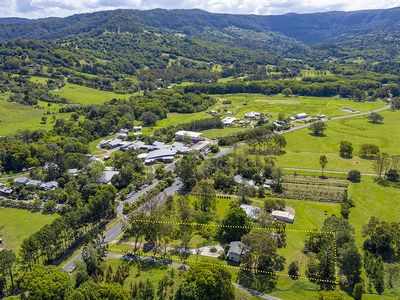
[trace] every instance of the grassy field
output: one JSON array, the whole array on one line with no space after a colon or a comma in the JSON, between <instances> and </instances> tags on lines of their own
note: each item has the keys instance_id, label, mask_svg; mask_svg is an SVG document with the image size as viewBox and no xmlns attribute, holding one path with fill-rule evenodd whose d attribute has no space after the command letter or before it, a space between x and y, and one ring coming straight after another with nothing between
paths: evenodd
<instances>
[{"instance_id":1,"label":"grassy field","mask_svg":"<svg viewBox=\"0 0 400 300\"><path fill-rule=\"evenodd\" d=\"M310 135L310 131L306 129L286 134L287 144L285 149L287 154L277 157L277 164L281 166L303 168L320 169L319 158L322 155L326 155L328 160L327 170L348 171L352 169L357 169L363 172L373 173L373 162L370 160L363 159L358 156L360 145L367 143L375 144L380 147L381 151L391 154L400 154L397 141L400 137L400 129L398 126L398 121L400 117L400 112L385 111L381 113L384 117L384 124L379 125L368 123L366 116L362 116L353 118L333 121L328 123L328 127L324 137L315 137ZM354 150L352 159L347 159L339 157L340 142L343 140L349 141L353 143Z\"/></svg>"},{"instance_id":2,"label":"grassy field","mask_svg":"<svg viewBox=\"0 0 400 300\"><path fill-rule=\"evenodd\" d=\"M362 226L368 223L371 216L375 216L386 221L399 221L400 211L400 188L392 187L387 187L377 184L373 178L363 177L361 183L353 184L350 185L349 196L355 201L355 207L351 209L350 217L349 219L356 231L356 238L359 245L361 246L363 240L361 234Z\"/></svg>"},{"instance_id":3,"label":"grassy field","mask_svg":"<svg viewBox=\"0 0 400 300\"><path fill-rule=\"evenodd\" d=\"M18 130L24 130L28 129L32 130L43 129L49 129L53 127L54 123L51 123L51 115L47 115L47 112L58 112L59 104L52 104L49 108L48 104L43 102L39 103L40 108L37 108L20 104L13 102L9 102L5 100L0 100L0 135L7 135L15 133ZM41 117L47 116L47 120L46 124L41 124ZM70 114L61 114L63 115L57 113L56 116L61 117L59 116L69 117Z\"/></svg>"},{"instance_id":4,"label":"grassy field","mask_svg":"<svg viewBox=\"0 0 400 300\"><path fill-rule=\"evenodd\" d=\"M74 84L68 83L58 91L52 91L51 93L65 98L73 103L76 103L84 105L101 104L105 102L114 98L121 99L127 99L133 95L127 94L119 94L111 92L104 91Z\"/></svg>"},{"instance_id":5,"label":"grassy field","mask_svg":"<svg viewBox=\"0 0 400 300\"><path fill-rule=\"evenodd\" d=\"M51 223L58 215L44 215L40 213L33 213L26 210L13 208L0 208L0 235L3 239L5 243L6 248L11 249L18 250L23 240L32 234L36 232L45 225Z\"/></svg>"},{"instance_id":6,"label":"grassy field","mask_svg":"<svg viewBox=\"0 0 400 300\"><path fill-rule=\"evenodd\" d=\"M285 97L282 95L273 95L267 96L259 94L230 94L226 95L212 95L219 100L219 103L214 106L213 109L218 110L229 110L233 112L236 117L242 118L244 114L253 111L271 114L274 120L277 118L279 113L283 113L287 115L291 115L302 112L312 115L324 114L329 117L331 117L350 114L342 109L343 108L349 108L356 111L369 111L384 106L384 102L357 102L349 100L337 98L298 97ZM224 100L231 100L232 104L225 105L221 103Z\"/></svg>"}]
</instances>

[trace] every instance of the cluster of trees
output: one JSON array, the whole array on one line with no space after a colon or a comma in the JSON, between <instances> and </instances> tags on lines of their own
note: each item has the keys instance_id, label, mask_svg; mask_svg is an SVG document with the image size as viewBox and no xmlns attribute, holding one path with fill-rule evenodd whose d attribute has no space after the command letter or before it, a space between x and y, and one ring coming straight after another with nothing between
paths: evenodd
<instances>
[{"instance_id":1,"label":"cluster of trees","mask_svg":"<svg viewBox=\"0 0 400 300\"><path fill-rule=\"evenodd\" d=\"M356 299L361 299L360 296L355 297L361 287L363 290L363 284L361 278L362 258L355 243L354 234L354 230L346 219L334 216L331 216L325 220L320 233L310 233L305 245L305 249L308 253L309 260L307 266L306 274L310 281L315 282L319 285L322 290L334 290L337 279L353 294ZM335 257L337 257L337 261L340 271L340 275L336 274L335 265L336 264ZM335 232L334 237L336 240L336 248L332 240L332 234L327 232Z\"/></svg>"},{"instance_id":2,"label":"cluster of trees","mask_svg":"<svg viewBox=\"0 0 400 300\"><path fill-rule=\"evenodd\" d=\"M114 202L118 191L111 185L99 187L99 189L94 195L89 197L89 202L85 205L81 207L72 209L53 221L51 224L45 226L22 242L21 249L21 255L22 263L26 266L31 266L37 263L51 263L67 254L73 246L93 230L95 230L102 220L109 218L114 214Z\"/></svg>"},{"instance_id":3,"label":"cluster of trees","mask_svg":"<svg viewBox=\"0 0 400 300\"><path fill-rule=\"evenodd\" d=\"M369 99L377 99L391 96L391 91L399 88L394 83L393 88L388 88L381 82L372 77L368 78L362 78L353 80L344 76L338 76L336 77L322 77L304 78L300 81L287 79L282 81L271 80L255 81L232 81L225 83L199 84L190 85L183 88L185 92L193 92L211 94L253 93L259 93L267 95L282 93L290 95L325 97L339 96L345 98L352 98L358 101Z\"/></svg>"},{"instance_id":4,"label":"cluster of trees","mask_svg":"<svg viewBox=\"0 0 400 300\"><path fill-rule=\"evenodd\" d=\"M253 141L257 141L257 139L265 139L271 137L272 137L274 128L272 124L268 124L266 125L254 128L248 129L226 136L220 138L218 142L219 145L222 146L232 145L239 142L244 141L252 140ZM258 143L254 143L255 146Z\"/></svg>"},{"instance_id":5,"label":"cluster of trees","mask_svg":"<svg viewBox=\"0 0 400 300\"><path fill-rule=\"evenodd\" d=\"M10 96L8 98L9 101L16 102L25 105L29 105L36 106L39 101L54 103L65 103L68 101L66 99L49 93L49 87L41 84L32 82L28 76L18 75L14 76L8 73L0 73L0 91L3 93L10 93Z\"/></svg>"}]
</instances>

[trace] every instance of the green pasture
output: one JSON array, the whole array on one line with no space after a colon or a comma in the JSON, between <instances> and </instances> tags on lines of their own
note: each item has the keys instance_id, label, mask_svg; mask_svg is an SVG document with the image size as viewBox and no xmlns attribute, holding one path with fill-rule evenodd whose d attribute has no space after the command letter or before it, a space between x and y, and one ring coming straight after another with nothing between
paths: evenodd
<instances>
[{"instance_id":1,"label":"green pasture","mask_svg":"<svg viewBox=\"0 0 400 300\"><path fill-rule=\"evenodd\" d=\"M386 111L381 113L384 117L384 123L380 125L369 123L366 116L362 116L348 119L337 120L327 123L328 127L324 137L315 137L311 135L309 130L305 129L286 134L287 144L285 149L286 154L277 157L277 165L285 167L299 168L320 169L319 158L322 155L326 155L328 160L326 170L345 171L349 171L355 169L368 173L374 173L373 166L373 161L360 158L358 155L360 146L365 143L375 144L380 147L381 152L392 154L400 154L400 150L397 142L400 137L400 127L398 127L398 121L400 117L400 112ZM339 154L340 142L345 140L353 143L353 158L349 159L341 158Z\"/></svg>"},{"instance_id":2,"label":"green pasture","mask_svg":"<svg viewBox=\"0 0 400 300\"><path fill-rule=\"evenodd\" d=\"M236 117L242 118L247 113L253 111L264 113L272 115L273 119L277 119L279 113L283 113L288 116L298 113L306 113L311 116L314 115L323 114L329 117L346 115L350 114L341 108L348 108L357 111L366 112L384 106L384 102L379 101L375 102L356 102L351 100L334 97L335 98L307 97L286 97L282 95L268 95L268 96L260 94L229 94L225 95L212 95L219 100L219 103L212 108L216 110L229 110L233 112ZM233 104L222 104L222 100L231 100Z\"/></svg>"},{"instance_id":3,"label":"green pasture","mask_svg":"<svg viewBox=\"0 0 400 300\"><path fill-rule=\"evenodd\" d=\"M119 94L115 93L87 87L75 84L68 83L58 91L51 91L52 94L57 95L65 98L73 103L85 105L102 104L105 102L115 98L118 99L128 99L133 95L129 94Z\"/></svg>"},{"instance_id":4,"label":"green pasture","mask_svg":"<svg viewBox=\"0 0 400 300\"><path fill-rule=\"evenodd\" d=\"M51 113L55 112L58 119L61 116L67 117L71 114L62 114L57 113L60 105L56 104L52 104L49 107L47 103L42 102L41 101L37 107L28 106L13 102L9 102L5 100L0 100L0 135L9 135L14 133L18 130L26 130L49 129L53 127L54 123L50 122L52 117ZM41 124L41 117L47 116L47 120L46 124ZM47 114L48 111L51 114Z\"/></svg>"},{"instance_id":5,"label":"green pasture","mask_svg":"<svg viewBox=\"0 0 400 300\"><path fill-rule=\"evenodd\" d=\"M9 249L18 250L23 240L39 230L45 225L51 223L57 216L56 214L50 215L45 215L39 212L33 213L27 210L14 208L4 208L0 207L0 235L5 243L5 247Z\"/></svg>"}]
</instances>

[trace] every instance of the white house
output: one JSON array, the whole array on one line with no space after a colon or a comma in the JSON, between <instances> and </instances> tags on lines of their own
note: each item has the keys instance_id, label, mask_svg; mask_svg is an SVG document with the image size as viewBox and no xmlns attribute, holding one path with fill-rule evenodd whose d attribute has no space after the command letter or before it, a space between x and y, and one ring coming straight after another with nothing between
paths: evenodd
<instances>
[{"instance_id":1,"label":"white house","mask_svg":"<svg viewBox=\"0 0 400 300\"><path fill-rule=\"evenodd\" d=\"M239 120L238 118L234 117L227 117L221 120L221 121L225 126L229 126L233 124L235 122Z\"/></svg>"},{"instance_id":2,"label":"white house","mask_svg":"<svg viewBox=\"0 0 400 300\"><path fill-rule=\"evenodd\" d=\"M297 113L299 114L295 114L293 117L296 119L303 119L308 117L309 116L305 113Z\"/></svg>"},{"instance_id":3,"label":"white house","mask_svg":"<svg viewBox=\"0 0 400 300\"><path fill-rule=\"evenodd\" d=\"M260 116L260 114L261 113L257 112L252 111L252 112L247 113L243 116L246 118L256 118Z\"/></svg>"}]
</instances>

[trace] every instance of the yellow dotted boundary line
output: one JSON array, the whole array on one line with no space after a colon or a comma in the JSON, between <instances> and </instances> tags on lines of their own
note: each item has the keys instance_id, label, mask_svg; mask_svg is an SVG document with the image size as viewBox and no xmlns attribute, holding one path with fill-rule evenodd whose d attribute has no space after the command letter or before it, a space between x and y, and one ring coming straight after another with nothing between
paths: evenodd
<instances>
[{"instance_id":1,"label":"yellow dotted boundary line","mask_svg":"<svg viewBox=\"0 0 400 300\"><path fill-rule=\"evenodd\" d=\"M151 255L146 253L140 252L136 252L135 255L137 257L150 257L156 259L170 260L172 262L180 264L191 263L206 265L221 267L234 269L239 270L252 271L258 273L265 274L269 274L281 276L290 277L289 275L283 272L273 271L274 272L244 267L227 265L216 263L201 261L190 259L184 259L181 261L175 261L173 256L169 255L162 256L160 255ZM312 281L329 283L336 284L340 284L336 279L335 281L316 278ZM109 251L127 254L131 252L114 248L110 248ZM305 276L300 275L295 278L299 279L303 279L308 280L309 278Z\"/></svg>"},{"instance_id":2,"label":"yellow dotted boundary line","mask_svg":"<svg viewBox=\"0 0 400 300\"><path fill-rule=\"evenodd\" d=\"M339 270L337 264L337 257L336 252L337 248L336 243L336 232L332 231L309 230L291 229L280 229L269 227L240 226L238 225L235 226L215 224L207 224L192 222L167 221L153 220L148 220L132 219L130 223L154 224L169 224L191 226L198 226L220 228L244 229L261 230L266 230L274 232L296 232L318 234L325 234L333 236L333 241L335 269L335 281L330 280L318 279L312 279L315 281L328 283L339 284ZM204 262L200 262L190 259L186 260L186 262L196 263L219 266L236 269L251 270L260 273L274 274L276 275L290 277L290 276L282 272L271 272L260 270L253 270L253 269L236 266L232 266L214 263ZM112 248L111 251L120 252L126 254L130 252L124 251L117 249ZM156 258L156 256L152 255L148 255L144 253L142 253L139 255ZM164 259L171 259L172 261L172 256L168 256L157 257ZM300 275L296 278L303 279L310 279L305 276ZM130 224L128 227L122 230L124 232L129 229L132 224ZM180 263L175 261L174 261L176 263Z\"/></svg>"},{"instance_id":3,"label":"yellow dotted boundary line","mask_svg":"<svg viewBox=\"0 0 400 300\"><path fill-rule=\"evenodd\" d=\"M335 235L334 231L307 230L284 228L286 229L280 229L269 227L242 226L238 225L229 225L211 224L207 224L192 222L167 221L153 220L144 220L134 219L129 221L133 223L137 223L158 224L171 224L175 225L198 226L208 227L223 228L242 229L265 230L279 232L296 232L307 233L322 234L326 234ZM129 225L124 231L128 229L132 225Z\"/></svg>"}]
</instances>

